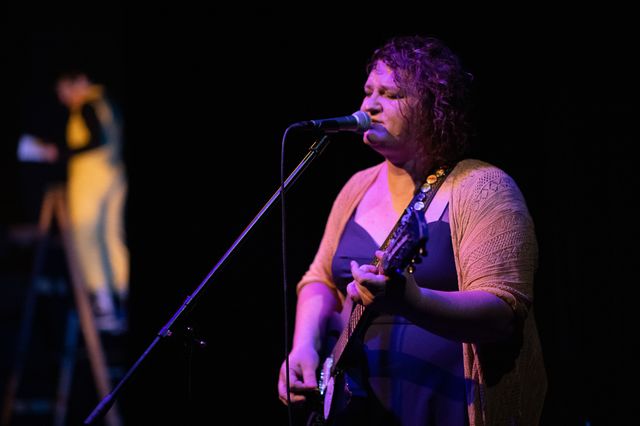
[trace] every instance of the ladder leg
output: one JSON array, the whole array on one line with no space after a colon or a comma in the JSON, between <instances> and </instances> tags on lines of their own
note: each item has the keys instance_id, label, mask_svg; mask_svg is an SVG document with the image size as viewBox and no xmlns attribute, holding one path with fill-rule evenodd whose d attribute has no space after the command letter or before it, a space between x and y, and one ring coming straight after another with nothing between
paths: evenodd
<instances>
[{"instance_id":1,"label":"ladder leg","mask_svg":"<svg viewBox=\"0 0 640 426\"><path fill-rule=\"evenodd\" d=\"M46 250L48 246L49 231L51 226L55 200L56 196L53 190L48 190L44 196L39 221L36 253L23 309L17 341L14 363L5 390L1 422L2 426L10 425L13 407L24 369L30 337L32 332L37 300L37 281L43 270Z\"/></svg>"},{"instance_id":2,"label":"ladder leg","mask_svg":"<svg viewBox=\"0 0 640 426\"><path fill-rule=\"evenodd\" d=\"M62 187L56 194L56 201L55 206L56 216L62 237L75 303L78 312L81 329L88 352L92 371L98 394L100 398L106 397L111 389L106 360L99 335L96 328L92 310L90 304L88 292L84 285L71 238L68 212L66 206L66 197ZM115 403L105 416L105 421L108 426L120 426L122 422Z\"/></svg>"},{"instance_id":3,"label":"ladder leg","mask_svg":"<svg viewBox=\"0 0 640 426\"><path fill-rule=\"evenodd\" d=\"M75 309L70 308L67 315L65 338L63 356L61 362L54 414L54 426L64 426L66 423L67 410L70 392L72 384L73 372L75 367L79 328L78 317Z\"/></svg>"}]
</instances>

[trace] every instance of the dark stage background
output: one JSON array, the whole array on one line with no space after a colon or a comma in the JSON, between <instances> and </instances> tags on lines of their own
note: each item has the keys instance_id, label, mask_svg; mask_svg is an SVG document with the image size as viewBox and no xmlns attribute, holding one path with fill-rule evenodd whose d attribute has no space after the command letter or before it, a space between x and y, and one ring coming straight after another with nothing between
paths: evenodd
<instances>
[{"instance_id":1,"label":"dark stage background","mask_svg":"<svg viewBox=\"0 0 640 426\"><path fill-rule=\"evenodd\" d=\"M631 66L637 51L624 10L559 16L552 10L518 12L487 10L459 12L424 9L418 18L414 10L368 10L358 15L299 13L295 16L268 7L232 13L179 3L138 12L112 5L108 15L95 12L78 20L57 11L63 18L53 23L46 11L36 17L23 12L5 15L2 28L3 80L1 195L3 229L34 216L14 153L19 134L36 126L55 127L56 110L51 91L55 69L69 62L88 66L123 105L126 122L126 157L130 188L127 211L127 230L131 253L131 329L126 348L130 366L183 301L194 290L279 185L280 142L284 130L291 122L350 114L359 108L369 53L391 35L419 33L442 37L457 51L476 78L476 156L500 166L516 179L527 199L536 224L540 248L540 266L536 288L536 311L550 383L543 425L613 424L633 417L637 378L632 345L637 335L634 304L637 282L632 270L637 227L630 220L635 189L632 151L636 136L637 70ZM184 322L175 327L176 335L157 346L118 398L127 424L286 424L286 410L277 397L275 382L284 351L280 209L276 208L257 226L224 269L213 278L186 321L209 345L190 354L180 337ZM380 160L352 134L332 136L330 145L287 195L289 310L293 322L294 286L315 253L332 200L346 179L355 171ZM288 139L286 171L298 163L313 140L305 134ZM76 399L74 415L82 420L96 404L90 387ZM2 361L8 361L15 335L6 332ZM0 316L15 325L20 301Z\"/></svg>"}]
</instances>

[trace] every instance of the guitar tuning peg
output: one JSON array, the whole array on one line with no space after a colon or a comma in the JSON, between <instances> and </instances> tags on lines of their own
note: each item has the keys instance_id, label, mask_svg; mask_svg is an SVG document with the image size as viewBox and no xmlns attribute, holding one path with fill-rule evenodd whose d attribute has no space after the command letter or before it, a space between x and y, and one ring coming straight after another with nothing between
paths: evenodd
<instances>
[{"instance_id":1,"label":"guitar tuning peg","mask_svg":"<svg viewBox=\"0 0 640 426\"><path fill-rule=\"evenodd\" d=\"M415 267L413 265L409 265L407 269L407 270L409 274L413 274L415 270Z\"/></svg>"},{"instance_id":2,"label":"guitar tuning peg","mask_svg":"<svg viewBox=\"0 0 640 426\"><path fill-rule=\"evenodd\" d=\"M424 247L420 247L418 252L420 256L426 256L427 252L426 248Z\"/></svg>"},{"instance_id":3,"label":"guitar tuning peg","mask_svg":"<svg viewBox=\"0 0 640 426\"><path fill-rule=\"evenodd\" d=\"M422 262L422 257L418 256L417 256L413 258L412 259L412 263L414 264L418 264Z\"/></svg>"}]
</instances>

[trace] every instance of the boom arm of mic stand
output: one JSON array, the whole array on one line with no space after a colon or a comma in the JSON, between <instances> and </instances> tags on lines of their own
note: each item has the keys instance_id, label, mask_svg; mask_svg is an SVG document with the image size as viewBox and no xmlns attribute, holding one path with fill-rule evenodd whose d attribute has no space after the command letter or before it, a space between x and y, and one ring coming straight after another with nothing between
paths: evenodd
<instances>
[{"instance_id":1,"label":"boom arm of mic stand","mask_svg":"<svg viewBox=\"0 0 640 426\"><path fill-rule=\"evenodd\" d=\"M310 164L314 159L322 153L328 144L329 138L325 134L309 148L306 155L286 179L283 186L279 187L262 208L211 270L191 295L189 295L167 323L157 334L152 342L138 359L109 394L101 400L84 422L85 425L90 425L105 415L114 403L118 393L131 376L160 340L171 335L171 327L198 296L205 287L213 275L224 265L231 255L253 228L269 210L284 189L285 193L296 181L301 174Z\"/></svg>"}]
</instances>

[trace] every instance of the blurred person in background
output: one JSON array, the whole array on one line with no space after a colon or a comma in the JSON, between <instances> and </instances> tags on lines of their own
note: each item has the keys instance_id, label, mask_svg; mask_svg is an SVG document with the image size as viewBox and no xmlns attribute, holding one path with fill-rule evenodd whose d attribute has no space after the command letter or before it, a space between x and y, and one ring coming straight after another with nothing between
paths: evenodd
<instances>
[{"instance_id":1,"label":"blurred person in background","mask_svg":"<svg viewBox=\"0 0 640 426\"><path fill-rule=\"evenodd\" d=\"M56 81L56 91L58 99L68 110L66 129L66 145L59 154L59 159L68 161L67 182L69 211L73 238L81 271L90 294L98 329L114 332L123 331L126 326L126 312L129 276L129 256L124 233L124 206L127 188L126 174L122 157L122 117L113 102L109 99L103 86L94 83L84 71L73 71L60 74Z\"/></svg>"}]
</instances>

